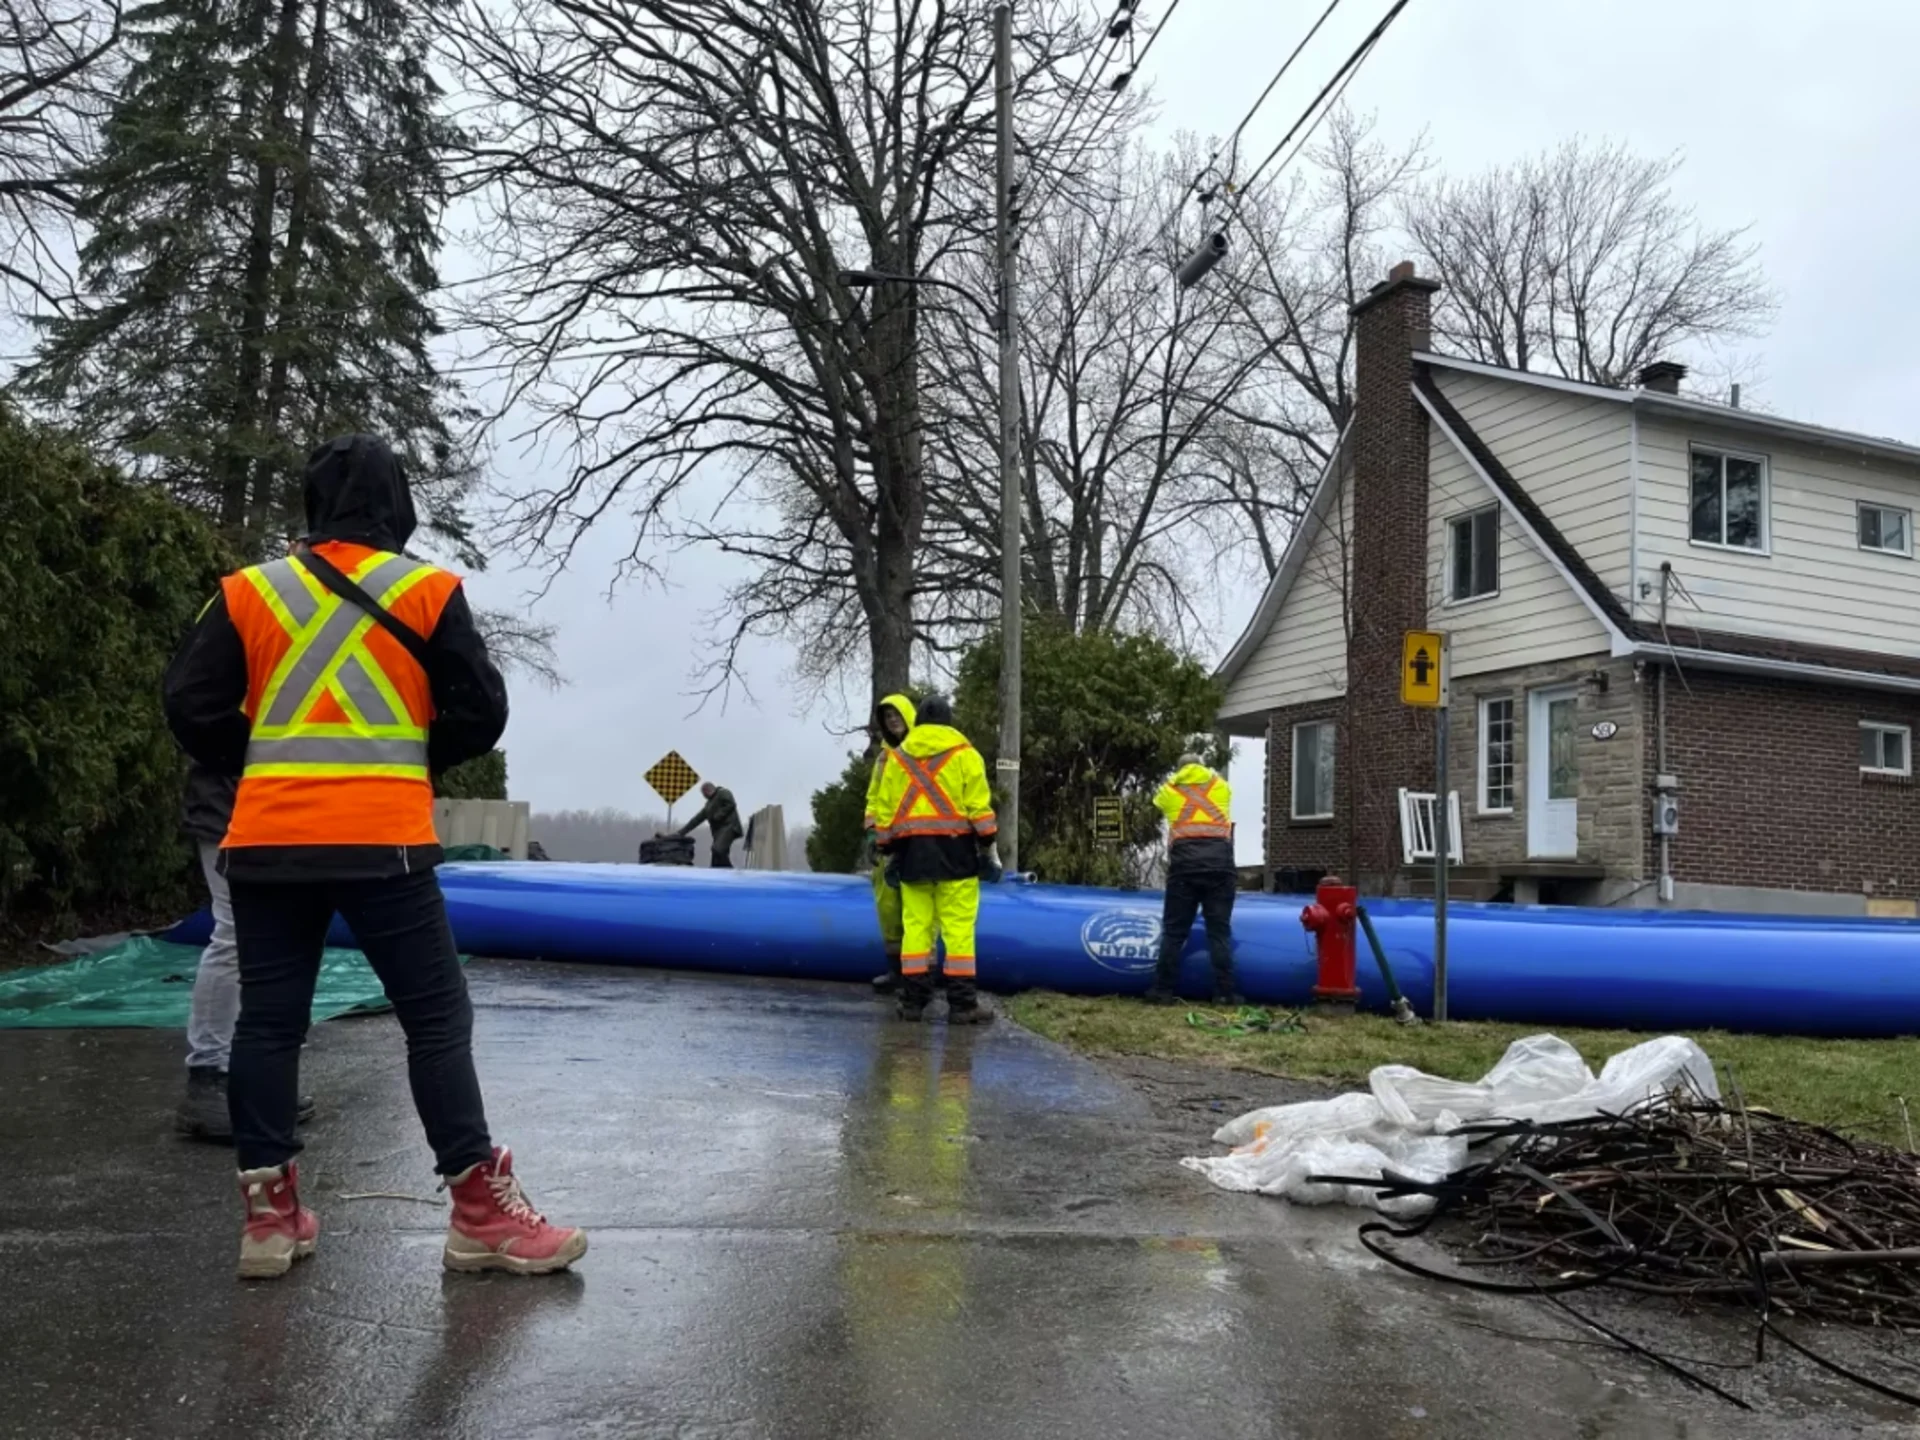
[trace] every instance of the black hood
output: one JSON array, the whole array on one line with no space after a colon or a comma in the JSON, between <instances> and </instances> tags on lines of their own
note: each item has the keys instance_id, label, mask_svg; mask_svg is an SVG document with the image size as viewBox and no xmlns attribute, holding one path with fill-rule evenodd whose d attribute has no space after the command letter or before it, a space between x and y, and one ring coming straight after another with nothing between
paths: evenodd
<instances>
[{"instance_id":1,"label":"black hood","mask_svg":"<svg viewBox=\"0 0 1920 1440\"><path fill-rule=\"evenodd\" d=\"M310 453L305 476L305 504L309 541L350 541L389 551L400 552L416 527L416 517L402 464L382 438L365 434L350 434L328 441Z\"/></svg>"}]
</instances>

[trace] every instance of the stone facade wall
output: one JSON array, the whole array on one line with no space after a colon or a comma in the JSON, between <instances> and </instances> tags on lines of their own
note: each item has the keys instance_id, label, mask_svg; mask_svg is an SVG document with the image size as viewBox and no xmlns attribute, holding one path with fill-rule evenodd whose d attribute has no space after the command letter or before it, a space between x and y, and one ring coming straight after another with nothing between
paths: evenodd
<instances>
[{"instance_id":1,"label":"stone facade wall","mask_svg":"<svg viewBox=\"0 0 1920 1440\"><path fill-rule=\"evenodd\" d=\"M1527 811L1528 694L1535 689L1577 685L1576 757L1579 770L1578 860L1606 866L1609 881L1640 880L1647 874L1645 835L1650 823L1642 742L1651 704L1632 661L1595 656L1455 679L1450 690L1449 784L1460 796L1465 843L1464 863L1470 866L1513 864L1528 860ZM1481 732L1480 701L1493 696L1513 699L1515 731L1514 806L1512 814L1480 814L1478 803ZM1593 729L1606 721L1617 728L1609 739L1595 739ZM1605 675L1604 689L1590 678Z\"/></svg>"}]
</instances>

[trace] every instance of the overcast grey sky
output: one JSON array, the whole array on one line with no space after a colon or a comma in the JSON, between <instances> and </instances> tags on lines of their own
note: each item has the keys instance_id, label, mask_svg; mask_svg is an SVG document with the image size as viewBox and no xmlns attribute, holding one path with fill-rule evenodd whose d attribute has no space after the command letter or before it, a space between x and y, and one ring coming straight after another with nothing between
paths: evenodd
<instances>
[{"instance_id":1,"label":"overcast grey sky","mask_svg":"<svg viewBox=\"0 0 1920 1440\"><path fill-rule=\"evenodd\" d=\"M1377 112L1382 138L1395 142L1426 130L1434 162L1456 172L1515 158L1575 135L1623 139L1644 153L1684 152L1678 191L1713 226L1749 225L1783 305L1771 335L1756 345L1766 377L1756 397L1780 413L1837 426L1920 439L1911 411L1920 372L1912 249L1920 198L1912 183L1920 4L1745 0L1414 0L1347 94L1355 110ZM538 808L653 805L640 773L669 746L736 791L743 805L783 802L791 820L805 815L810 792L838 770L848 716L828 708L797 714L782 678L789 658L779 645L758 646L746 658L758 699L688 716L691 651L730 574L722 559L693 553L671 557L669 591L630 587L604 598L612 556L625 540L605 535L535 611L560 626L560 658L573 683L553 695L518 686L508 741L513 793ZM1158 130L1220 134L1234 124L1322 5L1183 0L1143 69L1159 105ZM1386 0L1347 0L1248 132L1251 151L1262 154L1386 7ZM1235 763L1243 852L1258 855L1260 767L1245 745ZM1219 598L1223 622L1210 659L1224 653L1258 596L1248 585ZM471 582L489 604L519 604L526 578L501 568ZM503 450L497 469L509 485L527 464ZM1148 0L1142 25L1157 24L1165 5Z\"/></svg>"}]
</instances>

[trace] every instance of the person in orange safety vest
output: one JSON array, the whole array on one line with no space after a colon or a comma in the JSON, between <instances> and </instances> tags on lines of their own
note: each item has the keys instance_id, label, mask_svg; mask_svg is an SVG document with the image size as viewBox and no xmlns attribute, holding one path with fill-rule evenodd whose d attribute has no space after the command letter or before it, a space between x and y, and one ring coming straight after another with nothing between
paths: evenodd
<instances>
[{"instance_id":1,"label":"person in orange safety vest","mask_svg":"<svg viewBox=\"0 0 1920 1440\"><path fill-rule=\"evenodd\" d=\"M1231 916L1237 884L1231 815L1231 790L1226 780L1191 753L1181 756L1176 772L1155 795L1155 804L1169 822L1169 852L1162 922L1162 940L1155 976L1146 998L1153 1003L1175 1003L1181 956L1198 910L1204 917L1213 975L1214 998L1217 1003L1240 1004L1233 973Z\"/></svg>"},{"instance_id":2,"label":"person in orange safety vest","mask_svg":"<svg viewBox=\"0 0 1920 1440\"><path fill-rule=\"evenodd\" d=\"M492 750L508 719L505 686L476 627L458 576L402 552L416 519L402 464L381 438L356 433L314 450L305 471L306 539L290 555L229 574L170 664L162 696L170 729L194 762L239 781L217 863L228 882L242 991L226 1087L245 1215L238 1271L243 1278L279 1277L317 1248L318 1220L300 1201L295 1128L299 1062L324 946L336 912L345 919L380 979L406 1037L412 1095L452 1203L442 1262L450 1269L545 1273L569 1267L587 1249L584 1231L550 1225L526 1202L507 1150L491 1143L472 1055L473 1011L434 868L443 856L434 825L432 774Z\"/></svg>"}]
</instances>

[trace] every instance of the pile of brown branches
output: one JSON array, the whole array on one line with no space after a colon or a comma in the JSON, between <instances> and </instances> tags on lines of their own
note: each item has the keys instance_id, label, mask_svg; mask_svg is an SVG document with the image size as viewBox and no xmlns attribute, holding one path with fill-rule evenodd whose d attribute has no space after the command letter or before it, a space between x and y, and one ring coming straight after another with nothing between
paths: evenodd
<instances>
[{"instance_id":1,"label":"pile of brown branches","mask_svg":"<svg viewBox=\"0 0 1920 1440\"><path fill-rule=\"evenodd\" d=\"M1471 1162L1438 1186L1389 1178L1375 1183L1385 1196L1428 1193L1438 1202L1432 1215L1406 1230L1377 1221L1361 1228L1362 1243L1385 1260L1424 1276L1492 1291L1557 1296L1596 1285L1671 1297L1744 1303L1754 1312L1761 1332L1884 1394L1920 1401L1827 1362L1777 1327L1782 1319L1825 1320L1920 1333L1920 1157L1740 1105L1677 1094L1620 1116L1601 1116L1545 1125L1497 1121L1464 1127L1472 1141ZM1445 1233L1459 1248L1459 1269L1450 1272L1422 1265L1387 1241L1412 1238L1443 1217L1458 1223ZM1520 1281L1487 1279L1490 1267L1522 1270Z\"/></svg>"}]
</instances>

